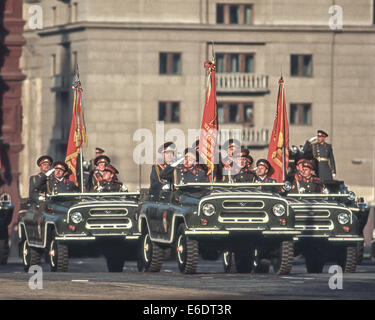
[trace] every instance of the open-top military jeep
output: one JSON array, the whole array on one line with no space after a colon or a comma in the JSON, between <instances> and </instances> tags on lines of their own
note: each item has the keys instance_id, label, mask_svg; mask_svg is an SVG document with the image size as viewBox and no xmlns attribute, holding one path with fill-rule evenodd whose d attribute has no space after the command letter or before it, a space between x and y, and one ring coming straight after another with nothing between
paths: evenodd
<instances>
[{"instance_id":1,"label":"open-top military jeep","mask_svg":"<svg viewBox=\"0 0 375 320\"><path fill-rule=\"evenodd\" d=\"M41 259L44 255L49 262L52 271L64 272L68 270L69 256L97 256L104 254L109 272L121 272L126 259L137 260L137 246L140 235L137 231L137 224L135 220L138 204L139 193L70 193L47 196L46 200L36 204L30 204L20 212L19 231L20 249L22 256L25 272L32 265L37 265L41 263Z\"/></svg>"},{"instance_id":2,"label":"open-top military jeep","mask_svg":"<svg viewBox=\"0 0 375 320\"><path fill-rule=\"evenodd\" d=\"M295 214L295 228L301 231L301 234L295 236L295 251L296 255L301 254L305 256L307 271L310 273L321 273L326 262L332 262L341 266L344 272L355 272L358 263L360 259L361 249L364 241L363 234L363 229L367 221L369 211L367 206L360 201L357 201L354 193L347 190L343 183L338 181L326 184L326 192L322 194L289 194L286 198L293 209Z\"/></svg>"},{"instance_id":3,"label":"open-top military jeep","mask_svg":"<svg viewBox=\"0 0 375 320\"><path fill-rule=\"evenodd\" d=\"M182 185L175 185L172 190L163 190L159 201L140 201L139 207L138 230L142 235L139 271L160 271L163 261L163 254L166 248L170 248L176 253L177 261L180 271L184 273L195 273L197 268L199 255L204 259L215 260L224 252L234 252L238 269L245 271L250 271L254 261L254 248L258 248L263 256L271 260L276 273L285 274L290 272L294 253L293 246L293 237L301 232L294 230L294 214L287 201L276 192L283 184L235 183L231 184L223 183L189 183Z\"/></svg>"},{"instance_id":4,"label":"open-top military jeep","mask_svg":"<svg viewBox=\"0 0 375 320\"><path fill-rule=\"evenodd\" d=\"M9 251L9 244L8 227L11 221L14 208L10 195L6 193L0 194L0 264L6 264L8 259Z\"/></svg>"}]
</instances>

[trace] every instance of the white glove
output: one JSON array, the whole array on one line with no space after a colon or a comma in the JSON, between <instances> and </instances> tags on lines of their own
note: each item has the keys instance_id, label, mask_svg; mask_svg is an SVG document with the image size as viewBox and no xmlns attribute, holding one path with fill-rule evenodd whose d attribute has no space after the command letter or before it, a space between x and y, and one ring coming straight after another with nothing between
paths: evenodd
<instances>
[{"instance_id":1,"label":"white glove","mask_svg":"<svg viewBox=\"0 0 375 320\"><path fill-rule=\"evenodd\" d=\"M332 177L335 178L336 176L335 172L334 174L333 172Z\"/></svg>"},{"instance_id":2,"label":"white glove","mask_svg":"<svg viewBox=\"0 0 375 320\"><path fill-rule=\"evenodd\" d=\"M178 159L170 165L172 166L170 167L175 167L184 161L184 157L182 157Z\"/></svg>"},{"instance_id":3,"label":"white glove","mask_svg":"<svg viewBox=\"0 0 375 320\"><path fill-rule=\"evenodd\" d=\"M120 189L121 192L128 192L128 187L124 184L123 184Z\"/></svg>"},{"instance_id":4,"label":"white glove","mask_svg":"<svg viewBox=\"0 0 375 320\"><path fill-rule=\"evenodd\" d=\"M100 192L105 188L101 185L99 185L97 189L98 192Z\"/></svg>"},{"instance_id":5,"label":"white glove","mask_svg":"<svg viewBox=\"0 0 375 320\"><path fill-rule=\"evenodd\" d=\"M39 196L38 200L41 201L45 201L45 197L43 196Z\"/></svg>"},{"instance_id":6,"label":"white glove","mask_svg":"<svg viewBox=\"0 0 375 320\"><path fill-rule=\"evenodd\" d=\"M47 170L46 176L48 177L53 173L55 169L53 168L51 169L48 171Z\"/></svg>"},{"instance_id":7,"label":"white glove","mask_svg":"<svg viewBox=\"0 0 375 320\"><path fill-rule=\"evenodd\" d=\"M311 142L315 142L313 141L317 140L317 136L314 136L307 141Z\"/></svg>"}]
</instances>

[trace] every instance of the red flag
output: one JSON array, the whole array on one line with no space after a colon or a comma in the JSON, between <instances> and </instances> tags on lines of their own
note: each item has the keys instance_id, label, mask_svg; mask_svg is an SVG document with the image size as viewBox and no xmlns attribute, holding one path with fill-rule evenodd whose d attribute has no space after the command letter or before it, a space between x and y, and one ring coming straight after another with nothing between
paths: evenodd
<instances>
[{"instance_id":1,"label":"red flag","mask_svg":"<svg viewBox=\"0 0 375 320\"><path fill-rule=\"evenodd\" d=\"M289 158L289 131L288 120L286 111L286 107L284 85L284 81L282 76L279 81L279 86L277 106L277 110L275 118L271 137L269 145L268 155L267 159L273 167L271 178L276 179L277 182L283 182L283 148L285 149L284 170L286 170L287 169ZM286 172L284 171L284 175Z\"/></svg>"},{"instance_id":2,"label":"red flag","mask_svg":"<svg viewBox=\"0 0 375 320\"><path fill-rule=\"evenodd\" d=\"M215 61L205 61L204 68L208 69L207 86L204 109L203 114L200 137L199 150L200 155L204 160L209 169L207 174L209 175L213 171L215 162L215 152L217 135L218 125L216 94Z\"/></svg>"},{"instance_id":3,"label":"red flag","mask_svg":"<svg viewBox=\"0 0 375 320\"><path fill-rule=\"evenodd\" d=\"M72 118L67 149L65 161L72 172L68 179L75 183L76 186L78 186L77 175L77 161L81 146L84 141L87 146L87 141L86 132L82 109L82 90L80 81L78 81L73 83L72 89L74 90L74 102L73 107Z\"/></svg>"}]
</instances>

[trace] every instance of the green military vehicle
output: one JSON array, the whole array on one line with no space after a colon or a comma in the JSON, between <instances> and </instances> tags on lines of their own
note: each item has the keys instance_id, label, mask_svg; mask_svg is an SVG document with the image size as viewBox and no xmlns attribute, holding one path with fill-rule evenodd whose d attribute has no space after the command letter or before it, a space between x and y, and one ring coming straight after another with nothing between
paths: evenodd
<instances>
[{"instance_id":1,"label":"green military vehicle","mask_svg":"<svg viewBox=\"0 0 375 320\"><path fill-rule=\"evenodd\" d=\"M20 248L25 272L32 265L39 265L44 255L50 264L51 271L67 272L69 263L69 257L79 257L105 255L109 272L122 272L125 260L136 260L138 240L140 236L137 230L137 223L135 219L138 206L139 193L118 192L114 193L63 193L49 196L38 204L30 204L20 212L19 231Z\"/></svg>"},{"instance_id":2,"label":"green military vehicle","mask_svg":"<svg viewBox=\"0 0 375 320\"><path fill-rule=\"evenodd\" d=\"M12 219L14 208L14 204L12 203L10 195L6 193L0 194L0 264L2 265L7 264L9 252L9 238L8 227Z\"/></svg>"},{"instance_id":3,"label":"green military vehicle","mask_svg":"<svg viewBox=\"0 0 375 320\"><path fill-rule=\"evenodd\" d=\"M139 266L139 271L160 271L166 249L174 251L179 269L184 273L195 273L197 268L199 256L208 260L218 259L224 252L234 252L237 266L242 270L251 270L253 264L251 252L256 248L262 251L263 255L271 260L276 274L287 274L291 270L294 252L293 245L293 237L301 232L294 229L294 214L287 200L280 196L276 191L285 184L273 183L269 184L251 183L187 183L168 188L163 188L161 196L159 201L141 200L139 204L138 231L142 236Z\"/></svg>"}]
</instances>

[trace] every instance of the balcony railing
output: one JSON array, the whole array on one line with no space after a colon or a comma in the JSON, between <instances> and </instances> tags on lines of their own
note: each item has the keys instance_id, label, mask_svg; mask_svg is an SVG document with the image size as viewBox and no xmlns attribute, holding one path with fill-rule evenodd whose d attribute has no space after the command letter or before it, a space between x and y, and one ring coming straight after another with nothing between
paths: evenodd
<instances>
[{"instance_id":1,"label":"balcony railing","mask_svg":"<svg viewBox=\"0 0 375 320\"><path fill-rule=\"evenodd\" d=\"M268 86L268 75L260 75L245 73L216 73L216 86L218 92L239 92L262 93L266 93L269 91Z\"/></svg>"},{"instance_id":2,"label":"balcony railing","mask_svg":"<svg viewBox=\"0 0 375 320\"><path fill-rule=\"evenodd\" d=\"M262 147L267 147L269 143L269 130L267 129L256 130L251 128L244 128L240 129L223 129L219 130L218 140L221 146L225 141L232 138L239 140L243 146Z\"/></svg>"}]
</instances>

